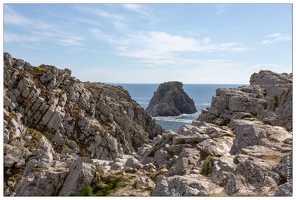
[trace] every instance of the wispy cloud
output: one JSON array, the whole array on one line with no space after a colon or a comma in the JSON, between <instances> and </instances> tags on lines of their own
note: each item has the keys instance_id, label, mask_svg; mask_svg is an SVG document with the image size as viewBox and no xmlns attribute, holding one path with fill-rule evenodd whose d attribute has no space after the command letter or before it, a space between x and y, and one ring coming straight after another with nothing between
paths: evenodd
<instances>
[{"instance_id":1,"label":"wispy cloud","mask_svg":"<svg viewBox=\"0 0 296 200\"><path fill-rule=\"evenodd\" d=\"M25 17L20 15L8 6L6 5L4 5L4 11L3 20L4 24L11 24L21 26L25 26L31 24L31 21Z\"/></svg>"},{"instance_id":2,"label":"wispy cloud","mask_svg":"<svg viewBox=\"0 0 296 200\"><path fill-rule=\"evenodd\" d=\"M84 39L85 38L74 36L69 36L65 39L62 39L58 40L58 44L65 46L80 45L82 45L80 41L83 41Z\"/></svg>"},{"instance_id":3,"label":"wispy cloud","mask_svg":"<svg viewBox=\"0 0 296 200\"><path fill-rule=\"evenodd\" d=\"M93 15L104 19L110 21L110 22L114 27L117 30L126 28L127 24L126 26L125 20L126 22L126 18L124 15L108 12L100 8L96 7L89 7L80 5L76 5L75 8L80 12L84 14Z\"/></svg>"},{"instance_id":4,"label":"wispy cloud","mask_svg":"<svg viewBox=\"0 0 296 200\"><path fill-rule=\"evenodd\" d=\"M222 14L226 12L226 8L230 5L222 4L221 5L217 5L216 8L216 14Z\"/></svg>"},{"instance_id":5,"label":"wispy cloud","mask_svg":"<svg viewBox=\"0 0 296 200\"><path fill-rule=\"evenodd\" d=\"M15 34L8 32L4 32L3 37L4 35L4 42L25 42L23 41L28 42L36 42L41 40L41 38L37 36L28 35L22 34Z\"/></svg>"},{"instance_id":6,"label":"wispy cloud","mask_svg":"<svg viewBox=\"0 0 296 200\"><path fill-rule=\"evenodd\" d=\"M122 4L122 5L126 10L134 12L140 15L138 16L141 18L143 18L148 19L150 23L156 23L162 20L160 20L160 19L154 16L153 11L152 11L145 6L146 5L140 4Z\"/></svg>"},{"instance_id":7,"label":"wispy cloud","mask_svg":"<svg viewBox=\"0 0 296 200\"><path fill-rule=\"evenodd\" d=\"M272 44L276 42L286 41L290 41L292 40L292 36L290 34L275 33L268 35L267 35L264 37L268 39L262 41L261 44L268 45L268 44Z\"/></svg>"},{"instance_id":8,"label":"wispy cloud","mask_svg":"<svg viewBox=\"0 0 296 200\"><path fill-rule=\"evenodd\" d=\"M115 46L118 55L129 57L137 59L137 63L145 63L149 65L163 65L177 63L185 63L189 64L195 61L193 60L189 60L181 59L181 54L191 52L204 52L227 51L245 51L247 48L242 47L238 44L234 42L223 43L217 44L210 43L210 38L208 37L198 40L188 37L184 37L176 35L172 35L165 32L159 32L153 31L146 33L137 34L129 35L121 39L118 38L114 39L108 35L107 37L101 34L101 31L98 31L98 35L105 39L113 45Z\"/></svg>"}]
</instances>

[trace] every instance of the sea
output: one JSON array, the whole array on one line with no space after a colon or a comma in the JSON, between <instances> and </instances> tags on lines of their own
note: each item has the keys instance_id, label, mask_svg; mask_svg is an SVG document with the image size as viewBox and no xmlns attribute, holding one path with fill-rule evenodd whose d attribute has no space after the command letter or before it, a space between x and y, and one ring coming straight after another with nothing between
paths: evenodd
<instances>
[{"instance_id":1,"label":"sea","mask_svg":"<svg viewBox=\"0 0 296 200\"><path fill-rule=\"evenodd\" d=\"M244 84L183 84L183 88L186 93L194 100L197 112L193 114L184 114L177 116L157 117L153 117L156 121L159 124L166 130L176 131L181 125L186 124L191 124L193 120L196 120L200 114L202 109L210 107L212 98L216 93L216 88L236 88ZM154 93L158 89L159 84L111 84L114 85L119 85L128 91L133 99L139 103L139 105L145 109L148 107L150 99L152 98Z\"/></svg>"}]
</instances>

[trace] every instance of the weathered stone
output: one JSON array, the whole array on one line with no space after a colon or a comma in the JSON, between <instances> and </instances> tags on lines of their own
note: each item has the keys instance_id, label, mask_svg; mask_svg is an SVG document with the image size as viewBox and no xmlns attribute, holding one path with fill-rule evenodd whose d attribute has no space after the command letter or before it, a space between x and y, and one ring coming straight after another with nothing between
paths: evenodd
<instances>
[{"instance_id":1,"label":"weathered stone","mask_svg":"<svg viewBox=\"0 0 296 200\"><path fill-rule=\"evenodd\" d=\"M183 87L182 89L183 85L181 82L167 82L160 84L157 90L154 94L154 95L150 101L148 106L146 110L151 116L176 116L182 114L191 114L197 112L196 107L195 109L194 101L184 92Z\"/></svg>"},{"instance_id":2,"label":"weathered stone","mask_svg":"<svg viewBox=\"0 0 296 200\"><path fill-rule=\"evenodd\" d=\"M276 190L274 196L292 196L293 192L292 194L293 190L292 184L291 182L287 182L287 183L280 185Z\"/></svg>"},{"instance_id":3,"label":"weathered stone","mask_svg":"<svg viewBox=\"0 0 296 200\"><path fill-rule=\"evenodd\" d=\"M164 177L161 178L157 181L156 186L153 192L152 191L152 196L206 196L213 191L220 187L212 183L207 179L203 177L200 175L192 174L188 174L190 175L180 176Z\"/></svg>"},{"instance_id":4,"label":"weathered stone","mask_svg":"<svg viewBox=\"0 0 296 200\"><path fill-rule=\"evenodd\" d=\"M95 173L95 167L92 165L90 160L83 158L78 158L70 167L70 172L66 179L63 187L60 193L58 194L61 196L73 196L78 195L80 190L91 183L94 177Z\"/></svg>"},{"instance_id":5,"label":"weathered stone","mask_svg":"<svg viewBox=\"0 0 296 200\"><path fill-rule=\"evenodd\" d=\"M125 164L125 168L126 167L134 168L138 170L142 168L143 166L137 159L130 157L132 158L128 158Z\"/></svg>"},{"instance_id":6,"label":"weathered stone","mask_svg":"<svg viewBox=\"0 0 296 200\"><path fill-rule=\"evenodd\" d=\"M224 137L211 139L204 140L204 141L198 144L197 143L197 148L209 155L217 156L221 156L228 153L230 150L233 144L233 137L229 137L225 136Z\"/></svg>"}]
</instances>

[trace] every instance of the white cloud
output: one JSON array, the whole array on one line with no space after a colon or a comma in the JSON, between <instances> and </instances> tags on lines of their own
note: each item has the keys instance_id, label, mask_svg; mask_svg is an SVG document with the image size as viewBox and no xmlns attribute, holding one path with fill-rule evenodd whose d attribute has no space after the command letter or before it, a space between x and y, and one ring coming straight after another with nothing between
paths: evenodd
<instances>
[{"instance_id":1,"label":"white cloud","mask_svg":"<svg viewBox=\"0 0 296 200\"><path fill-rule=\"evenodd\" d=\"M129 10L133 11L138 12L142 10L142 5L138 4L122 4L122 6Z\"/></svg>"},{"instance_id":2,"label":"white cloud","mask_svg":"<svg viewBox=\"0 0 296 200\"><path fill-rule=\"evenodd\" d=\"M123 7L129 11L131 11L139 14L140 16L138 17L143 18L145 18L151 21L149 22L151 23L155 23L160 21L160 19L155 17L156 16L154 16L152 11L142 4L122 4Z\"/></svg>"},{"instance_id":3,"label":"white cloud","mask_svg":"<svg viewBox=\"0 0 296 200\"><path fill-rule=\"evenodd\" d=\"M226 51L244 51L248 49L240 46L239 44L232 42L217 44L210 43L210 38L207 37L203 39L198 40L188 37L184 37L176 35L172 35L165 32L161 32L153 31L145 33L129 35L121 39L117 37L115 38L108 35L103 34L101 30L93 30L97 37L105 40L112 44L116 49L116 53L121 56L128 57L137 59L134 62L149 66L162 65L173 64L177 64L181 65L195 63L195 59L182 58L182 53L195 52L203 52Z\"/></svg>"},{"instance_id":4,"label":"white cloud","mask_svg":"<svg viewBox=\"0 0 296 200\"><path fill-rule=\"evenodd\" d=\"M81 45L80 41L84 40L84 38L75 36L67 36L67 38L66 39L62 39L58 40L58 44L65 46L80 45Z\"/></svg>"},{"instance_id":5,"label":"white cloud","mask_svg":"<svg viewBox=\"0 0 296 200\"><path fill-rule=\"evenodd\" d=\"M109 21L113 25L115 29L125 29L127 26L126 22L127 18L123 15L109 12L106 11L97 7L89 7L80 5L76 5L75 8L82 13L86 14L90 14L94 15L98 17L101 17Z\"/></svg>"},{"instance_id":6,"label":"white cloud","mask_svg":"<svg viewBox=\"0 0 296 200\"><path fill-rule=\"evenodd\" d=\"M226 8L228 5L223 4L221 5L216 6L216 14L222 14L226 12Z\"/></svg>"},{"instance_id":7,"label":"white cloud","mask_svg":"<svg viewBox=\"0 0 296 200\"><path fill-rule=\"evenodd\" d=\"M4 32L3 36L4 38L4 42L36 42L41 40L41 38L37 36L26 35L20 34L16 35L18 34L8 33L10 32Z\"/></svg>"},{"instance_id":8,"label":"white cloud","mask_svg":"<svg viewBox=\"0 0 296 200\"><path fill-rule=\"evenodd\" d=\"M267 35L264 37L268 38L268 39L261 42L261 44L268 45L268 44L272 44L276 42L286 41L290 41L292 40L292 36L290 34L274 33L273 34Z\"/></svg>"},{"instance_id":9,"label":"white cloud","mask_svg":"<svg viewBox=\"0 0 296 200\"><path fill-rule=\"evenodd\" d=\"M6 5L5 4L4 9L3 18L4 24L11 24L20 26L24 26L32 23L31 22L29 19L28 19L20 15L8 6Z\"/></svg>"}]
</instances>

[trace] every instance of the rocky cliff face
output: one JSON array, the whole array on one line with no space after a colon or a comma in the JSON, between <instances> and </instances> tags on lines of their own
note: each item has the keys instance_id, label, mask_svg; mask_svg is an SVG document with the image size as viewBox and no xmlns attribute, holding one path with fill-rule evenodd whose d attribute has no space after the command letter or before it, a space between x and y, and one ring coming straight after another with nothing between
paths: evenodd
<instances>
[{"instance_id":1,"label":"rocky cliff face","mask_svg":"<svg viewBox=\"0 0 296 200\"><path fill-rule=\"evenodd\" d=\"M197 120L193 121L191 125L183 125L175 132L170 131L156 137L151 144L146 145L139 149L138 153L143 156L143 163L152 162L160 170L155 189L152 194L158 196L256 196L292 196L292 131L292 85L292 74L279 74L268 71L261 71L252 75L250 81L251 85L230 89L218 89L212 100L211 107L204 110Z\"/></svg>"},{"instance_id":2,"label":"rocky cliff face","mask_svg":"<svg viewBox=\"0 0 296 200\"><path fill-rule=\"evenodd\" d=\"M288 131L292 131L292 74L279 74L269 71L261 71L258 73L254 73L250 79L250 86L242 86L238 88L229 89L221 88L217 89L216 96L212 97L211 107L204 110L202 112L198 119L200 120L217 123L227 122L236 115L242 112L246 113L267 124L285 127Z\"/></svg>"},{"instance_id":3,"label":"rocky cliff face","mask_svg":"<svg viewBox=\"0 0 296 200\"><path fill-rule=\"evenodd\" d=\"M154 94L154 95L150 101L148 106L146 110L150 115L154 117L157 116L176 116L182 114L191 114L197 112L196 108L195 107L194 102L187 94L183 89L183 84L180 82L167 82L160 84L157 90Z\"/></svg>"},{"instance_id":4,"label":"rocky cliff face","mask_svg":"<svg viewBox=\"0 0 296 200\"><path fill-rule=\"evenodd\" d=\"M292 196L292 124L292 74L278 74L268 71L261 71L252 75L250 81L251 85L233 89L219 89L213 98L211 107L204 110L200 117L189 125L183 125L176 132L170 131L165 132L132 100L126 91L121 88L98 83L83 83L71 76L70 70L61 70L45 65L34 67L22 60L14 59L8 54L4 55L4 196L48 196L59 195L63 196L84 195L143 196Z\"/></svg>"},{"instance_id":5,"label":"rocky cliff face","mask_svg":"<svg viewBox=\"0 0 296 200\"><path fill-rule=\"evenodd\" d=\"M8 53L4 53L4 158L6 195L65 195L77 193L77 188L72 188L71 192L67 189L62 188L64 181L68 179L72 172L72 165L77 166L81 169L85 168L83 176L89 176L80 187L92 181L96 167L91 164L90 159L112 160L119 156L132 153L155 136L162 133L163 129L130 97L129 93L122 88L99 83L84 83L71 76L71 71L58 69L53 66L43 65L35 67L20 59L14 59ZM86 164L81 164L81 157L88 157Z\"/></svg>"}]
</instances>

